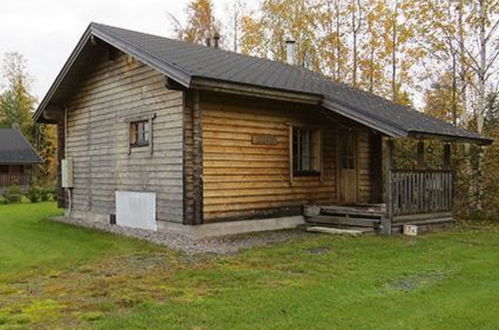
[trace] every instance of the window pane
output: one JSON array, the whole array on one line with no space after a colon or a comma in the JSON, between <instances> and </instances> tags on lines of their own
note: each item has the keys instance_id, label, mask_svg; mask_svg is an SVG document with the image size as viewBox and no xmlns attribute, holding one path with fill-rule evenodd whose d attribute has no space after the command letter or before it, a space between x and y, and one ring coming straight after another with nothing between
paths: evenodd
<instances>
[{"instance_id":1,"label":"window pane","mask_svg":"<svg viewBox=\"0 0 499 330\"><path fill-rule=\"evenodd\" d=\"M344 141L341 141L342 145L341 146L341 165L343 169L355 169L355 137L351 134L350 134L342 136L344 137Z\"/></svg>"},{"instance_id":2,"label":"window pane","mask_svg":"<svg viewBox=\"0 0 499 330\"><path fill-rule=\"evenodd\" d=\"M135 144L137 140L136 124L135 123L131 123L130 126L130 142L131 144Z\"/></svg>"},{"instance_id":3,"label":"window pane","mask_svg":"<svg viewBox=\"0 0 499 330\"><path fill-rule=\"evenodd\" d=\"M148 144L149 140L149 123L146 121L141 121L139 122L135 122L131 123L130 128L130 143L133 145L139 145Z\"/></svg>"},{"instance_id":4,"label":"window pane","mask_svg":"<svg viewBox=\"0 0 499 330\"><path fill-rule=\"evenodd\" d=\"M143 125L143 140L144 142L148 142L149 140L149 124L148 122L144 122Z\"/></svg>"},{"instance_id":5,"label":"window pane","mask_svg":"<svg viewBox=\"0 0 499 330\"><path fill-rule=\"evenodd\" d=\"M316 140L318 131L313 130L309 129L299 128L293 128L293 144L292 148L293 156L293 171L298 172L308 172L317 170L317 165L315 161L318 145Z\"/></svg>"},{"instance_id":6,"label":"window pane","mask_svg":"<svg viewBox=\"0 0 499 330\"><path fill-rule=\"evenodd\" d=\"M143 123L137 123L138 131L138 135L137 142L139 143L143 142Z\"/></svg>"},{"instance_id":7,"label":"window pane","mask_svg":"<svg viewBox=\"0 0 499 330\"><path fill-rule=\"evenodd\" d=\"M310 131L308 130L302 130L301 139L301 156L302 170L305 171L311 170L310 165Z\"/></svg>"},{"instance_id":8,"label":"window pane","mask_svg":"<svg viewBox=\"0 0 499 330\"><path fill-rule=\"evenodd\" d=\"M293 131L293 151L292 149L293 155L293 169L294 171L298 171L300 169L299 158L299 135L298 137L299 132L298 129L294 128Z\"/></svg>"}]
</instances>

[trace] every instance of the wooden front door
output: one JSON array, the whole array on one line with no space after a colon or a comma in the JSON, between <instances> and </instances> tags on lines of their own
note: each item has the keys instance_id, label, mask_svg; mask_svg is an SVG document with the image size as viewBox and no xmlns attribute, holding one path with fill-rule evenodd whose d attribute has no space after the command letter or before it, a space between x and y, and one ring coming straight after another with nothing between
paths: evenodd
<instances>
[{"instance_id":1,"label":"wooden front door","mask_svg":"<svg viewBox=\"0 0 499 330\"><path fill-rule=\"evenodd\" d=\"M357 176L358 162L357 158L358 153L357 138L356 132L352 131L342 131L339 135L338 145L339 147L339 194L340 203L345 204L354 204L358 202L358 183Z\"/></svg>"}]
</instances>

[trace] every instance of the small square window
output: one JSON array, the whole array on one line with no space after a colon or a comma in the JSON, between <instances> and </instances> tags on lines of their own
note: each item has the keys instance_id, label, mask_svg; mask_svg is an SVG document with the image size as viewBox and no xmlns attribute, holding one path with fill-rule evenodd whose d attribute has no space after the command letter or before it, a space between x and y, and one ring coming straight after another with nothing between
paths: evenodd
<instances>
[{"instance_id":1,"label":"small square window","mask_svg":"<svg viewBox=\"0 0 499 330\"><path fill-rule=\"evenodd\" d=\"M149 145L150 137L150 129L148 119L143 121L136 121L130 123L130 146L135 147L145 146Z\"/></svg>"}]
</instances>

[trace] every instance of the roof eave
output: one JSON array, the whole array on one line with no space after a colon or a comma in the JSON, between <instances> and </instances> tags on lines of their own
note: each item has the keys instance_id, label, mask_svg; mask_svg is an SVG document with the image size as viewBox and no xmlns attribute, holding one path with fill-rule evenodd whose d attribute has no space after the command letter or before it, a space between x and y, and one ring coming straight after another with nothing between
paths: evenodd
<instances>
[{"instance_id":1,"label":"roof eave","mask_svg":"<svg viewBox=\"0 0 499 330\"><path fill-rule=\"evenodd\" d=\"M382 133L390 137L408 137L408 132L398 127L380 121L365 115L360 112L328 99L324 99L322 103L323 107L327 109L335 112L345 117L362 124L373 129Z\"/></svg>"},{"instance_id":2,"label":"roof eave","mask_svg":"<svg viewBox=\"0 0 499 330\"><path fill-rule=\"evenodd\" d=\"M487 146L492 144L494 140L489 138L481 137L470 137L457 135L443 134L432 133L417 131L409 131L409 137L420 139L428 138L431 139L436 139L448 142L463 143L470 143L479 145L483 146Z\"/></svg>"},{"instance_id":3,"label":"roof eave","mask_svg":"<svg viewBox=\"0 0 499 330\"><path fill-rule=\"evenodd\" d=\"M41 159L37 161L21 161L11 160L7 161L3 160L0 160L0 165L33 165L42 164L44 163Z\"/></svg>"},{"instance_id":4,"label":"roof eave","mask_svg":"<svg viewBox=\"0 0 499 330\"><path fill-rule=\"evenodd\" d=\"M52 123L51 120L43 118L42 114L50 103L55 93L65 78L68 72L76 61L87 42L94 36L113 46L121 51L134 57L169 77L185 87L190 87L191 76L186 72L180 69L167 64L163 61L114 36L108 34L92 22L87 28L61 70L54 81L49 90L38 107L33 116L34 122L47 123Z\"/></svg>"},{"instance_id":5,"label":"roof eave","mask_svg":"<svg viewBox=\"0 0 499 330\"><path fill-rule=\"evenodd\" d=\"M256 85L239 83L227 80L221 80L210 78L195 76L193 76L191 82L190 88L192 88L214 92L234 94L257 97L286 101L310 104L315 104L317 105L321 103L323 99L322 95L272 88Z\"/></svg>"},{"instance_id":6,"label":"roof eave","mask_svg":"<svg viewBox=\"0 0 499 330\"><path fill-rule=\"evenodd\" d=\"M33 116L34 122L46 122L42 116L42 115L56 91L65 77L68 71L71 67L75 61L82 50L86 42L90 39L91 33L91 25L90 25L83 34L75 48L59 73L51 86L39 105Z\"/></svg>"}]
</instances>

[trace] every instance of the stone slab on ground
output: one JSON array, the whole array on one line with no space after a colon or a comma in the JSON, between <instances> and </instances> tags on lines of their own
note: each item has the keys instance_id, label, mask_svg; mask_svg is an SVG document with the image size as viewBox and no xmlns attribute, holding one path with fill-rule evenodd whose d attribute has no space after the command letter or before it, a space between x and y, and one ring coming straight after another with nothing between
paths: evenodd
<instances>
[{"instance_id":1,"label":"stone slab on ground","mask_svg":"<svg viewBox=\"0 0 499 330\"><path fill-rule=\"evenodd\" d=\"M320 233L330 234L337 235L342 235L357 236L361 235L365 232L361 230L349 229L344 229L329 227L313 226L311 226L306 229L307 232Z\"/></svg>"}]
</instances>

